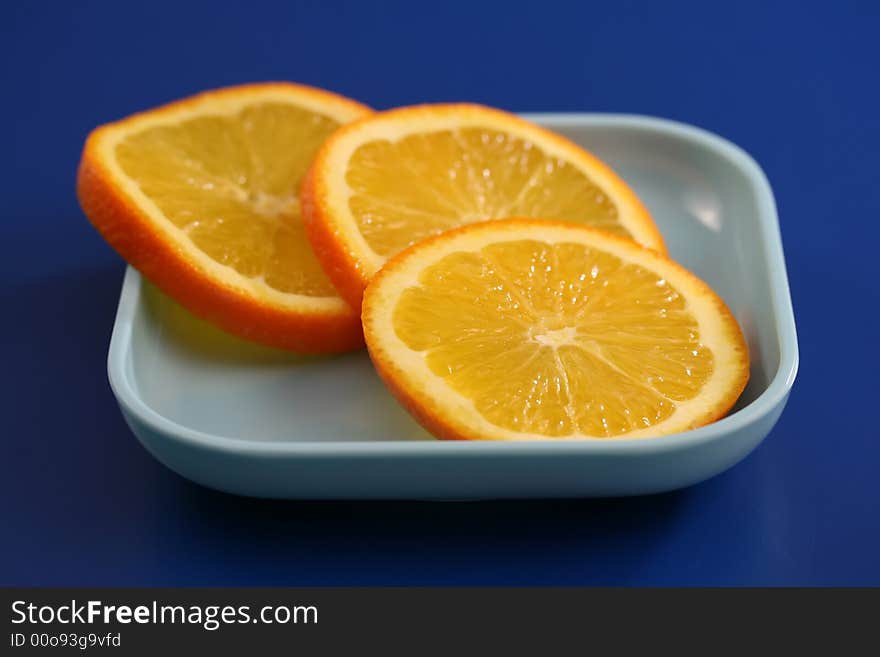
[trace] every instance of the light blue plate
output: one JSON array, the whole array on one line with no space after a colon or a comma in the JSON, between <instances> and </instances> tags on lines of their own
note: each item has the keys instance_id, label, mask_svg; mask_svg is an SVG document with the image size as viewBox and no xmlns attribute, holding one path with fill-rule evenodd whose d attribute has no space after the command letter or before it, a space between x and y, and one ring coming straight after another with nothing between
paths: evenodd
<instances>
[{"instance_id":1,"label":"light blue plate","mask_svg":"<svg viewBox=\"0 0 880 657\"><path fill-rule=\"evenodd\" d=\"M290 498L377 498L466 499L630 495L670 490L700 482L736 464L768 435L784 408L799 363L796 334L773 194L759 166L739 148L702 130L663 120L634 116L575 114L539 114L528 117L575 140L605 159L632 185L654 215L674 257L703 278L724 297L744 329L751 349L751 380L734 413L717 423L686 433L654 439L504 443L435 441L398 406L374 373L365 352L327 358L302 357L266 349L236 340L195 319L146 283L133 268L126 273L109 353L109 378L125 418L139 440L158 460L183 476L210 487L245 495Z\"/></svg>"}]
</instances>

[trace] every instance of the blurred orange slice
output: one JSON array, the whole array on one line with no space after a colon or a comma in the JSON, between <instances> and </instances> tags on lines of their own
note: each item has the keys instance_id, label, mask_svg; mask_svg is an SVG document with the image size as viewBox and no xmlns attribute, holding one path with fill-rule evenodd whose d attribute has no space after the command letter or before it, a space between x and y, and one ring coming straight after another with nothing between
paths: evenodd
<instances>
[{"instance_id":1,"label":"blurred orange slice","mask_svg":"<svg viewBox=\"0 0 880 657\"><path fill-rule=\"evenodd\" d=\"M299 185L320 145L340 126L372 112L362 104L322 90L288 83L264 83L210 91L97 128L88 137L80 164L77 189L82 209L103 237L129 262L166 293L195 314L240 337L281 348L309 352L332 352L353 349L363 344L358 315L340 298L317 262L305 235L298 196Z\"/></svg>"}]
</instances>

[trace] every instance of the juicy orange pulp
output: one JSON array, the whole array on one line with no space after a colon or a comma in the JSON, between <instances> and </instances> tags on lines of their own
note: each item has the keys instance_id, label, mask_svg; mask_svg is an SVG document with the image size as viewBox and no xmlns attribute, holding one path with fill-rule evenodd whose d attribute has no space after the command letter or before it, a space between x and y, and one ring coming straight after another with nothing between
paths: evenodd
<instances>
[{"instance_id":1,"label":"juicy orange pulp","mask_svg":"<svg viewBox=\"0 0 880 657\"><path fill-rule=\"evenodd\" d=\"M557 437L571 434L614 436L655 425L671 415L677 402L689 400L698 394L713 372L713 354L702 346L697 322L679 291L657 274L610 254L578 243L547 244L528 239L488 245L476 252L451 253L423 271L416 285L403 291L394 310L393 324L399 338L412 350L424 352L430 370L466 398L493 424L510 430Z\"/></svg>"},{"instance_id":2,"label":"juicy orange pulp","mask_svg":"<svg viewBox=\"0 0 880 657\"><path fill-rule=\"evenodd\" d=\"M346 179L351 191L349 207L365 240L375 253L387 257L420 240L458 225L487 219L517 216L545 217L587 224L627 237L632 235L619 223L617 205L583 171L561 158L548 155L533 143L509 133L482 127L464 127L455 129L413 134L395 141L377 140L362 144L351 156Z\"/></svg>"},{"instance_id":3,"label":"juicy orange pulp","mask_svg":"<svg viewBox=\"0 0 880 657\"><path fill-rule=\"evenodd\" d=\"M299 184L317 148L340 124L328 117L288 104L268 101L250 105L233 115L198 116L173 124L150 127L125 137L117 146L116 155L121 168L180 230L201 250L217 262L230 267L246 278L261 280L278 291L315 296L335 296L335 290L322 271L305 237L297 193Z\"/></svg>"}]
</instances>

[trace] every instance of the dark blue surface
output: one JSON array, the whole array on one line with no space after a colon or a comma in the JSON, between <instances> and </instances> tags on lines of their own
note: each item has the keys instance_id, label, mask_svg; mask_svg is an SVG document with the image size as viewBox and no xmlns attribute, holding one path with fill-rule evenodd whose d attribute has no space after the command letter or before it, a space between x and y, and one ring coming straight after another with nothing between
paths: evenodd
<instances>
[{"instance_id":1,"label":"dark blue surface","mask_svg":"<svg viewBox=\"0 0 880 657\"><path fill-rule=\"evenodd\" d=\"M5 350L3 451L0 460L0 584L880 584L880 430L877 423L878 243L880 236L878 33L877 3L774 3L770 2L702 3L532 3L529 11L484 3L232 3L247 9L178 1L132 3L12 2L0 9L3 153L0 161L2 340ZM706 483L678 493L632 500L437 504L415 503L288 503L241 499L200 488L167 471L142 449L124 425L107 383L104 363L124 265L88 225L74 197L74 173L84 136L97 124L204 88L265 79L290 79L331 88L381 108L420 101L472 100L520 111L561 110L647 113L697 124L739 143L761 162L777 194L801 347L801 371L787 410L769 440L742 464Z\"/></svg>"}]
</instances>

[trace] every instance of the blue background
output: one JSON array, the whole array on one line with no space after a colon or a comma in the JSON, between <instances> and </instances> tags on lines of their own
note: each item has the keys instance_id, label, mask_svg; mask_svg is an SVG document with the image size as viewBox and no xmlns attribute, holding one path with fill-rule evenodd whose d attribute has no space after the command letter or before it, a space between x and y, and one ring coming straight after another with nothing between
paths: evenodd
<instances>
[{"instance_id":1,"label":"blue background","mask_svg":"<svg viewBox=\"0 0 880 657\"><path fill-rule=\"evenodd\" d=\"M529 3L525 11L510 3L234 3L144 2L11 2L0 9L3 149L0 170L3 247L0 253L4 419L0 476L0 584L880 584L880 431L877 427L878 247L880 217L878 83L880 10L875 2L852 3L690 2ZM517 111L589 111L645 113L689 122L719 133L744 147L763 165L777 194L801 347L801 370L787 410L769 439L747 460L721 476L688 490L640 499L459 503L298 503L242 499L204 489L168 472L142 449L123 423L107 383L104 363L124 265L89 226L74 198L74 174L84 136L97 124L209 87L266 79L289 79L330 88L380 108L423 101L475 100Z\"/></svg>"}]
</instances>

